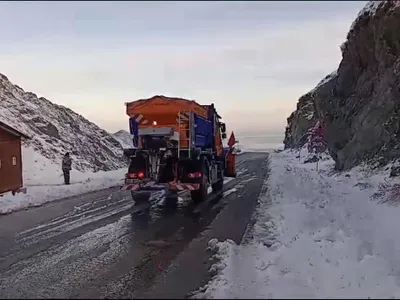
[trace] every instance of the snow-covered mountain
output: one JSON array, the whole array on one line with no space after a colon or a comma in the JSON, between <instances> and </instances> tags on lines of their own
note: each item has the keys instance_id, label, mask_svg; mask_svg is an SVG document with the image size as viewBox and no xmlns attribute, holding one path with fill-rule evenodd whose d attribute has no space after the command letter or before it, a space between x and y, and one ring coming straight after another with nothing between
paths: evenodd
<instances>
[{"instance_id":1,"label":"snow-covered mountain","mask_svg":"<svg viewBox=\"0 0 400 300\"><path fill-rule=\"evenodd\" d=\"M44 98L38 98L34 93L26 92L21 88L11 83L6 76L0 74L0 120L33 138L24 143L24 147L29 147L59 165L65 152L70 152L74 162L73 167L80 171L97 171L101 170L106 171L125 167L126 163L123 157L121 145L114 137L107 132L70 109L60 105L55 104Z\"/></svg>"},{"instance_id":2,"label":"snow-covered mountain","mask_svg":"<svg viewBox=\"0 0 400 300\"><path fill-rule=\"evenodd\" d=\"M133 137L130 133L125 130L119 130L119 131L111 135L120 143L120 144L124 150L125 149L131 148L133 147L133 143L132 141Z\"/></svg>"}]
</instances>

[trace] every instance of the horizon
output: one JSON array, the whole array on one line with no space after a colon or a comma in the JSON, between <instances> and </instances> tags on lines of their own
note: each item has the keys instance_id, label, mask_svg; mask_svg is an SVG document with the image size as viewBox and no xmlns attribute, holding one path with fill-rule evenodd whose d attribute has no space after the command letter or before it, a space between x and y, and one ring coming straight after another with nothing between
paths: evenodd
<instances>
[{"instance_id":1,"label":"horizon","mask_svg":"<svg viewBox=\"0 0 400 300\"><path fill-rule=\"evenodd\" d=\"M321 79L338 67L341 59L340 45L345 41L349 28L366 1L250 2L83 2L0 2L0 16L5 23L15 25L2 32L3 46L0 52L1 71L12 83L51 101L69 108L111 133L129 129L124 103L158 94L193 99L202 104L215 103L216 108L226 123L228 131L234 130L238 135L283 135L287 117L295 110L298 99L316 86Z\"/></svg>"}]
</instances>

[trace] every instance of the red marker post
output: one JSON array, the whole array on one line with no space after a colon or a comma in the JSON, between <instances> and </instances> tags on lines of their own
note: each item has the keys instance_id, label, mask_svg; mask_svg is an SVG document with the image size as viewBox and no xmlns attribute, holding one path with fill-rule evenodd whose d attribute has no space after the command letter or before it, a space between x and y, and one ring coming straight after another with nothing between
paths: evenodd
<instances>
[{"instance_id":1,"label":"red marker post","mask_svg":"<svg viewBox=\"0 0 400 300\"><path fill-rule=\"evenodd\" d=\"M236 143L235 134L234 136L233 130L228 141L229 151L227 155L227 176L230 177L236 177L236 166L235 155L233 152L233 147Z\"/></svg>"}]
</instances>

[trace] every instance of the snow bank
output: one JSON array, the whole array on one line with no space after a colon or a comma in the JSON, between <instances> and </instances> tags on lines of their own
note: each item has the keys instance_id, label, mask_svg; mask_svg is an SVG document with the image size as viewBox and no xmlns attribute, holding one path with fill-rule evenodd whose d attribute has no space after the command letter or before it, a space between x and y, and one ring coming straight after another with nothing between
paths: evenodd
<instances>
[{"instance_id":1,"label":"snow bank","mask_svg":"<svg viewBox=\"0 0 400 300\"><path fill-rule=\"evenodd\" d=\"M210 241L210 247L216 249L215 262L211 270L217 274L194 298L368 298L385 298L400 297L400 258L396 249L400 249L400 238L397 231L400 226L399 209L380 204L369 199L382 181L383 174L367 174L360 167L343 174L338 174L332 171L334 163L331 159L320 162L318 172L315 163L303 164L291 152L271 153L271 176L266 184L267 192L259 200L259 206L256 213L256 223L251 233L252 239L245 244L237 245L230 241L218 242L214 240Z\"/></svg>"},{"instance_id":2,"label":"snow bank","mask_svg":"<svg viewBox=\"0 0 400 300\"><path fill-rule=\"evenodd\" d=\"M12 196L9 192L0 198L0 214L5 214L14 211L34 206L39 206L53 200L76 195L83 193L119 185L122 184L126 168L107 172L101 171L95 173L91 172L83 173L74 169L74 162L73 162L71 174L71 185L63 185L63 176L61 168L61 160L59 166L31 148L27 147L22 147L23 163L23 167L24 187L27 187L27 194L19 194Z\"/></svg>"}]
</instances>

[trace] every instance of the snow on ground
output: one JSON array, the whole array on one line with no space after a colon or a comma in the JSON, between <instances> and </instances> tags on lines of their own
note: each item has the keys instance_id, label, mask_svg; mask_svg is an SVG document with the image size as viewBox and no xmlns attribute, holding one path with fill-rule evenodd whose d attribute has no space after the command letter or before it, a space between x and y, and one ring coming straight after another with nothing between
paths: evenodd
<instances>
[{"instance_id":1,"label":"snow on ground","mask_svg":"<svg viewBox=\"0 0 400 300\"><path fill-rule=\"evenodd\" d=\"M240 246L231 241L219 242L215 240L210 240L210 248L216 250L215 257L216 261L211 270L216 273L213 279L193 297L198 298L368 298L385 298L400 297L400 257L397 252L400 247L400 238L397 231L400 226L399 208L379 204L370 198L383 178L383 173L367 174L360 168L341 174L333 172L333 161L329 159L321 162L317 172L315 163L304 164L296 158L296 154L286 151L279 153L271 153L271 174L265 185L267 192L259 198L259 206L256 213L256 224Z\"/></svg>"},{"instance_id":2,"label":"snow on ground","mask_svg":"<svg viewBox=\"0 0 400 300\"><path fill-rule=\"evenodd\" d=\"M74 169L74 162L73 162L71 174L71 185L63 185L63 176L61 168L61 160L59 165L55 164L47 158L43 156L39 153L28 147L22 147L23 163L23 167L24 187L27 187L27 194L19 194L12 196L9 192L0 198L0 214L4 214L29 207L38 206L53 200L76 195L122 184L126 168L107 172L102 171L94 173L92 172L83 173Z\"/></svg>"}]
</instances>

